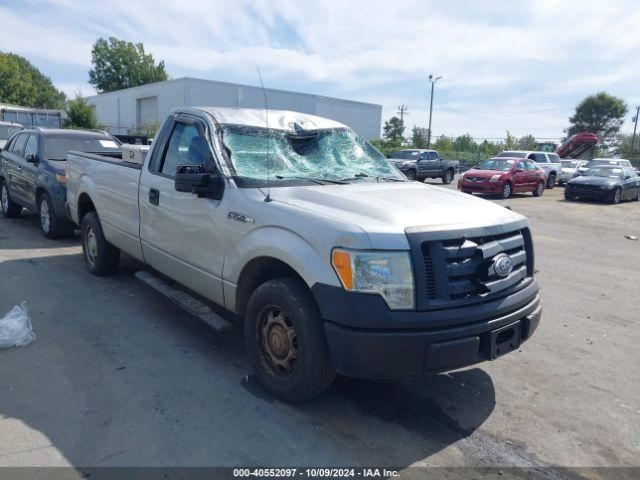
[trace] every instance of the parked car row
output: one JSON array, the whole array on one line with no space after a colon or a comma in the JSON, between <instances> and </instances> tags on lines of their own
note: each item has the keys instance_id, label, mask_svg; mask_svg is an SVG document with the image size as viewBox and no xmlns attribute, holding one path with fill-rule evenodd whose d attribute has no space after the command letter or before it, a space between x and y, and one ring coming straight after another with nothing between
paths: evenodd
<instances>
[{"instance_id":1,"label":"parked car row","mask_svg":"<svg viewBox=\"0 0 640 480\"><path fill-rule=\"evenodd\" d=\"M411 377L463 367L517 351L539 326L541 312L530 227L526 218L492 202L407 180L394 165L347 127L334 121L296 112L204 107L175 109L163 123L142 165L123 158L120 146L107 133L25 130L14 136L2 156L3 213L15 217L24 206L40 211L43 232L51 237L53 216L65 194L70 223L81 228L82 250L88 270L95 275L109 275L117 269L121 251L145 263L146 269L136 276L220 332L231 328L233 318L244 328L246 349L259 382L275 396L293 403L320 395L339 373L351 377ZM220 316L189 292L194 292L233 315ZM265 150L265 139L274 146Z\"/></svg>"}]
</instances>

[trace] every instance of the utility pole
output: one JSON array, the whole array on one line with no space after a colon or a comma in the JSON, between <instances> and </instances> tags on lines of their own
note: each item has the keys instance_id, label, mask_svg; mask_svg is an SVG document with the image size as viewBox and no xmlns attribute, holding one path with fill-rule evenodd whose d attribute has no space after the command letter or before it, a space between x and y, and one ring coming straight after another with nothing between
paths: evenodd
<instances>
[{"instance_id":1,"label":"utility pole","mask_svg":"<svg viewBox=\"0 0 640 480\"><path fill-rule=\"evenodd\" d=\"M408 116L408 107L404 105L402 105L398 107L398 112L396 112L400 115L400 119L403 126L404 126L404 116L405 112Z\"/></svg>"},{"instance_id":2,"label":"utility pole","mask_svg":"<svg viewBox=\"0 0 640 480\"><path fill-rule=\"evenodd\" d=\"M428 78L428 79L431 84L430 106L429 109L429 125L428 129L427 148L430 148L431 135L432 129L432 112L433 106L434 88L436 81L443 77L439 76L434 78L432 73Z\"/></svg>"},{"instance_id":3,"label":"utility pole","mask_svg":"<svg viewBox=\"0 0 640 480\"><path fill-rule=\"evenodd\" d=\"M634 129L632 139L631 149L633 152L633 150L635 146L636 133L638 122L638 118L640 114L640 106L636 106L636 115L633 119L634 123Z\"/></svg>"},{"instance_id":4,"label":"utility pole","mask_svg":"<svg viewBox=\"0 0 640 480\"><path fill-rule=\"evenodd\" d=\"M398 109L398 113L400 116L401 126L403 130L403 134L404 132L404 116L405 112L408 116L408 107L403 104L404 105L399 106ZM404 137L402 134L402 143L404 143Z\"/></svg>"}]
</instances>

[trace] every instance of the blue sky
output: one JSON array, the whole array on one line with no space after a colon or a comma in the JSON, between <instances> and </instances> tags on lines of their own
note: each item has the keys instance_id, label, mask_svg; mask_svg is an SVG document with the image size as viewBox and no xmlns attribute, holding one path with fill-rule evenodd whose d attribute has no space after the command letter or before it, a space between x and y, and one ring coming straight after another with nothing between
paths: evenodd
<instances>
[{"instance_id":1,"label":"blue sky","mask_svg":"<svg viewBox=\"0 0 640 480\"><path fill-rule=\"evenodd\" d=\"M266 86L367 101L383 105L383 119L389 118L402 103L409 107L406 125L427 126L427 75L432 72L443 77L437 84L433 122L434 134L456 135L468 132L479 138L503 137L507 129L517 136L531 133L541 138L560 138L578 100L601 89L625 99L631 110L640 103L640 33L640 9L636 0L597 2L567 0L503 1L310 1L226 1L210 0L170 1L14 1L0 0L1 50L23 54L69 95L80 90L85 96L94 92L88 82L91 46L98 37L114 36L143 44L158 60L163 59L170 77L192 76L257 85L256 66L260 66ZM622 130L632 131L631 111Z\"/></svg>"}]
</instances>

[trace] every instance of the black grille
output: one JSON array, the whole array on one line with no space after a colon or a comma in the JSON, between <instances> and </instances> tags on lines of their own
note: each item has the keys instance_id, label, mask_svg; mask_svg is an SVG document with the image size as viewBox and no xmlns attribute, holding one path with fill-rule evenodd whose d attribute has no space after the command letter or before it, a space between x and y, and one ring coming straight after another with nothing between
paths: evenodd
<instances>
[{"instance_id":1,"label":"black grille","mask_svg":"<svg viewBox=\"0 0 640 480\"><path fill-rule=\"evenodd\" d=\"M510 232L469 238L463 236L453 239L422 242L421 249L424 262L426 281L426 296L430 304L434 305L453 302L457 303L483 299L513 287L520 283L528 276L532 276L532 263L533 257L529 232L524 229ZM513 269L507 276L501 277L494 271L493 258L502 253L509 255L513 262ZM529 259L527 253L528 249L532 253Z\"/></svg>"}]
</instances>

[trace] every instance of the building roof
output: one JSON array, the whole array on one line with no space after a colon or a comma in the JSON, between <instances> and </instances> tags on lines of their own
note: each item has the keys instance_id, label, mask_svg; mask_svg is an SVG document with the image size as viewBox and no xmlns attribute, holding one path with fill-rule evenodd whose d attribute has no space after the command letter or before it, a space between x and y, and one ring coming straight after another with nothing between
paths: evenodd
<instances>
[{"instance_id":1,"label":"building roof","mask_svg":"<svg viewBox=\"0 0 640 480\"><path fill-rule=\"evenodd\" d=\"M254 89L261 89L260 86L221 81L217 80L205 79L190 77L180 77L178 78L136 86L114 91L102 93L86 97L87 99L118 94L124 92L140 89L145 89L151 87L157 87L166 84L188 82L192 81L229 86ZM364 105L365 106L382 108L382 105L378 104L322 95L265 87L266 93L283 93L330 100L348 103Z\"/></svg>"},{"instance_id":2,"label":"building roof","mask_svg":"<svg viewBox=\"0 0 640 480\"><path fill-rule=\"evenodd\" d=\"M347 128L345 125L336 121L314 115L285 110L273 110L269 109L268 120L267 124L267 115L265 109L242 108L226 107L192 107L206 112L213 116L218 124L234 124L282 130L294 131L294 124L299 124L306 130L337 128Z\"/></svg>"}]
</instances>

